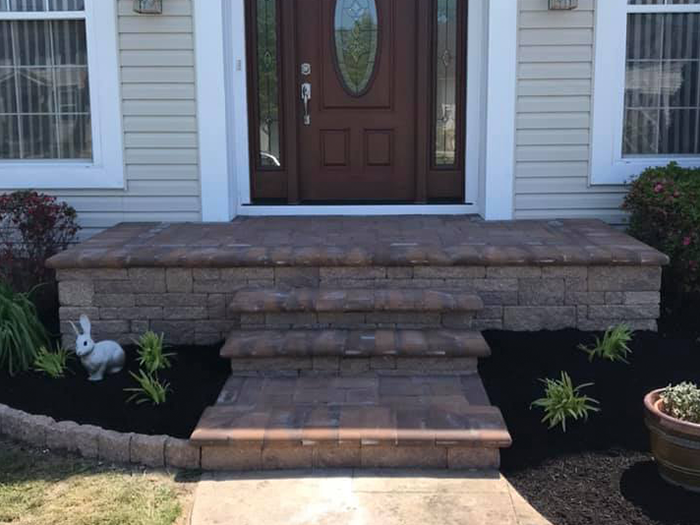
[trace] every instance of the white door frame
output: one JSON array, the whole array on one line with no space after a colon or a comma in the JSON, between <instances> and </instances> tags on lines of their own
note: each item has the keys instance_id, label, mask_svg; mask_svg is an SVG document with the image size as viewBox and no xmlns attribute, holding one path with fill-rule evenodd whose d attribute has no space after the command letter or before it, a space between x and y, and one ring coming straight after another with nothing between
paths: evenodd
<instances>
[{"instance_id":1,"label":"white door frame","mask_svg":"<svg viewBox=\"0 0 700 525\"><path fill-rule=\"evenodd\" d=\"M465 203L452 205L264 206L251 205L247 77L244 0L193 0L195 13L198 114L199 125L203 220L227 220L237 215L289 215L456 214L479 213L488 219L511 219L513 215L513 174L515 163L515 112L516 90L518 9L511 0L473 0L469 1L466 160Z\"/></svg>"}]
</instances>

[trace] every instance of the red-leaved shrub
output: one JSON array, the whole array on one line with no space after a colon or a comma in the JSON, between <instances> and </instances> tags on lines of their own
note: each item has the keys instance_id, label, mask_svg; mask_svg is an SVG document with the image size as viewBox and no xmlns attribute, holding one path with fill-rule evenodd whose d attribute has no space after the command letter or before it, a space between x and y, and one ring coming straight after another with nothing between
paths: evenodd
<instances>
[{"instance_id":1,"label":"red-leaved shrub","mask_svg":"<svg viewBox=\"0 0 700 525\"><path fill-rule=\"evenodd\" d=\"M665 167L650 168L643 172L631 185L631 189L624 202L623 209L630 212L629 234L667 254L671 259L671 264L667 271L668 278L680 292L700 292L700 169L681 168L677 163L672 163Z\"/></svg>"},{"instance_id":2,"label":"red-leaved shrub","mask_svg":"<svg viewBox=\"0 0 700 525\"><path fill-rule=\"evenodd\" d=\"M75 209L63 202L58 202L55 197L31 191L18 191L13 193L0 195L0 275L6 282L13 283L16 289L22 289L51 280L50 275L45 266L45 260L60 251L66 249L75 238L79 230Z\"/></svg>"}]
</instances>

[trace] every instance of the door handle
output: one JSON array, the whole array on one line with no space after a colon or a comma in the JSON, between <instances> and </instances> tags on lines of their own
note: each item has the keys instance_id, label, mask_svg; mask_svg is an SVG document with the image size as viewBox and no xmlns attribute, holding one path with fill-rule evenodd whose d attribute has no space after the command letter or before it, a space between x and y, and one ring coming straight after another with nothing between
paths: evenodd
<instances>
[{"instance_id":1,"label":"door handle","mask_svg":"<svg viewBox=\"0 0 700 525\"><path fill-rule=\"evenodd\" d=\"M311 124L311 120L309 112L309 103L311 99L311 84L307 82L301 85L301 98L303 102L304 106L304 115L303 119L304 125L308 126Z\"/></svg>"}]
</instances>

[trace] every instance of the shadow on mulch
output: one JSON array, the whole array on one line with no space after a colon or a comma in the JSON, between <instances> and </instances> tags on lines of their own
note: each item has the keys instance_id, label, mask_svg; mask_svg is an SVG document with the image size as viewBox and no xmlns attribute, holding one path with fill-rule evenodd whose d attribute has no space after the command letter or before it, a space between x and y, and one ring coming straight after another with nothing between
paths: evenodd
<instances>
[{"instance_id":1,"label":"shadow on mulch","mask_svg":"<svg viewBox=\"0 0 700 525\"><path fill-rule=\"evenodd\" d=\"M90 383L79 361L75 360L71 363L72 374L63 379L54 380L32 371L12 378L0 371L0 403L34 414L46 415L58 420L66 420L95 425L118 431L157 435L164 434L181 438L188 438L206 407L214 404L230 372L230 364L219 356L220 346L204 347L174 348L166 350L175 353L172 369L160 372L160 380L169 382L173 390L164 405L156 407L149 404L126 403L131 395L123 390L135 386L135 381L127 372L139 370L134 348L127 348L127 365L125 370L116 375L108 376L100 383Z\"/></svg>"},{"instance_id":2,"label":"shadow on mulch","mask_svg":"<svg viewBox=\"0 0 700 525\"><path fill-rule=\"evenodd\" d=\"M589 361L588 356L576 347L581 343L590 344L597 335L573 330L531 333L486 332L486 336L494 355L480 364L480 372L493 404L500 407L514 440L513 447L502 454L503 472L532 505L556 525L698 525L700 521L700 496L668 485L659 478L649 450L649 436L643 420L643 396L651 390L682 381L700 382L700 339L699 306L687 307L675 318L664 318L660 333L643 332L635 334L630 364ZM565 434L559 428L550 430L541 423L542 411L530 408L531 402L543 395L542 378L559 378L561 371L568 371L575 384L594 382L584 393L600 401L602 412L592 415L587 422L572 423Z\"/></svg>"}]
</instances>

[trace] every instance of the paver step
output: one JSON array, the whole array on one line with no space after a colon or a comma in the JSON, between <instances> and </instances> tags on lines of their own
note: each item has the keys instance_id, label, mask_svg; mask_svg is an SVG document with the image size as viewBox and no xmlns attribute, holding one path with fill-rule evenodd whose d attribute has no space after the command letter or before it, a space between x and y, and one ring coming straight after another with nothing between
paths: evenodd
<instances>
[{"instance_id":1,"label":"paver step","mask_svg":"<svg viewBox=\"0 0 700 525\"><path fill-rule=\"evenodd\" d=\"M236 469L338 467L421 467L444 468L494 468L498 467L499 449L510 446L511 439L500 411L490 404L478 374L465 376L422 376L366 377L230 378L216 406L206 409L190 440L202 448L202 465L208 469Z\"/></svg>"},{"instance_id":2,"label":"paver step","mask_svg":"<svg viewBox=\"0 0 700 525\"><path fill-rule=\"evenodd\" d=\"M281 313L302 312L337 313L360 312L475 312L483 309L483 303L480 297L470 292L460 291L418 289L328 289L297 288L288 290L276 289L247 289L236 292L229 306L230 313Z\"/></svg>"},{"instance_id":3,"label":"paver step","mask_svg":"<svg viewBox=\"0 0 700 525\"><path fill-rule=\"evenodd\" d=\"M221 356L226 358L323 357L364 357L385 356L408 357L468 357L482 358L490 356L490 348L480 332L461 330L435 329L427 330L393 329L355 330L333 329L329 330L235 330L230 334L221 351Z\"/></svg>"}]
</instances>

